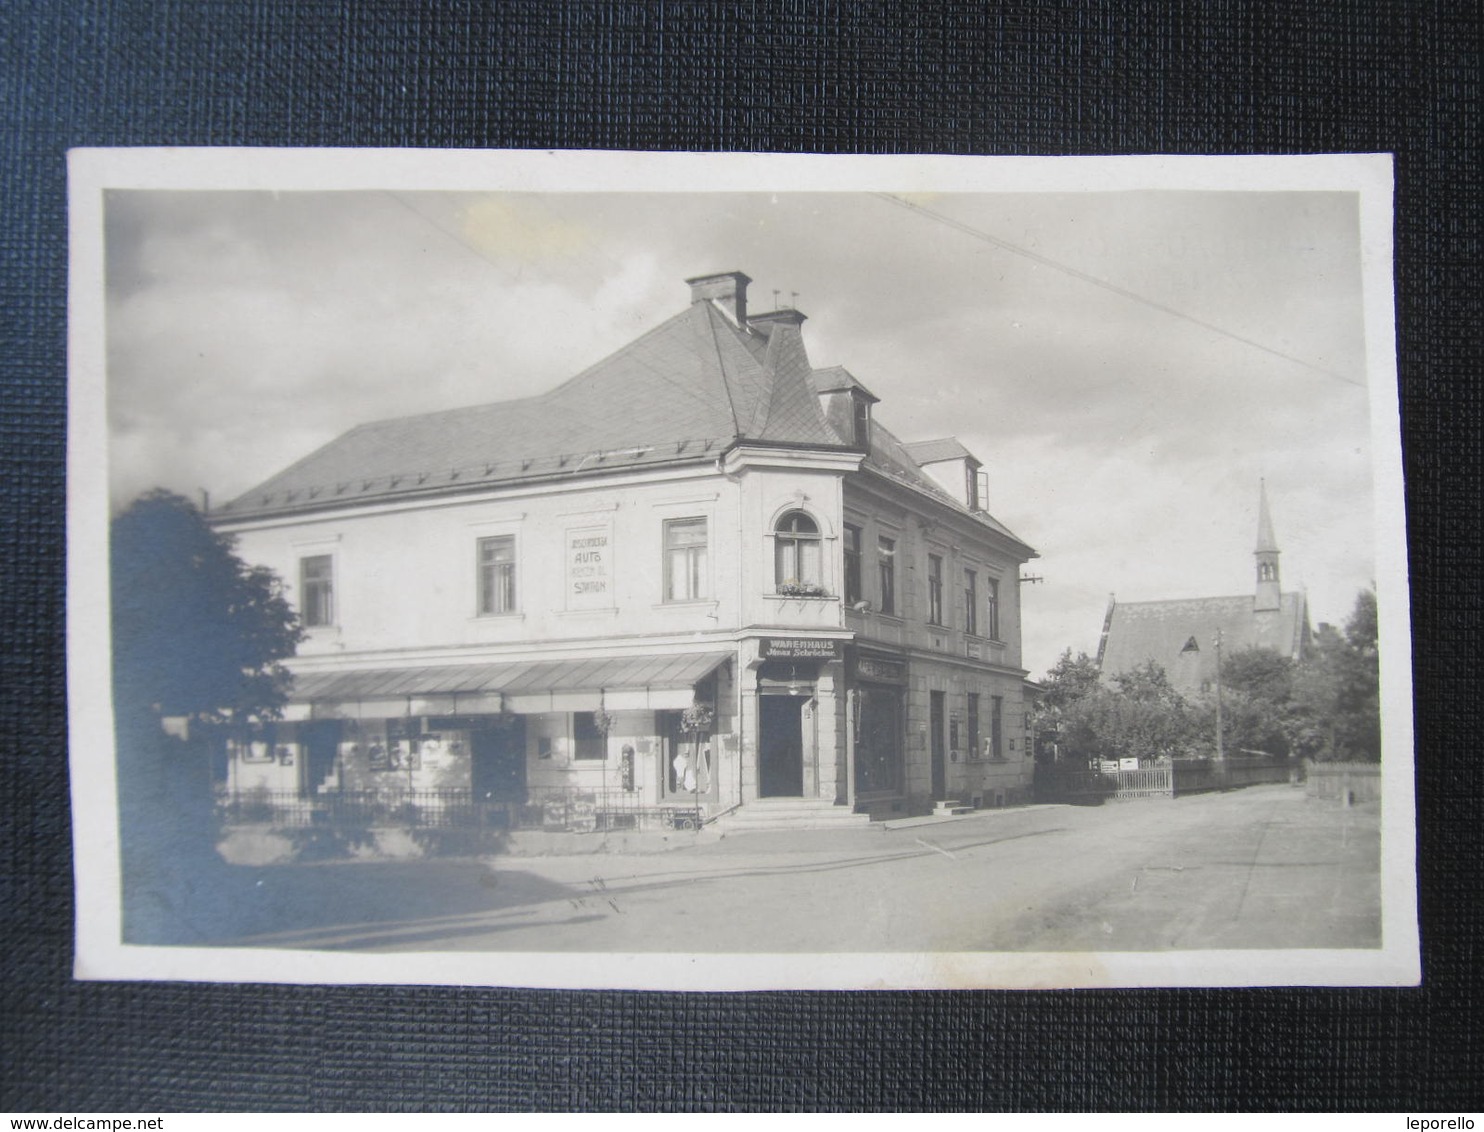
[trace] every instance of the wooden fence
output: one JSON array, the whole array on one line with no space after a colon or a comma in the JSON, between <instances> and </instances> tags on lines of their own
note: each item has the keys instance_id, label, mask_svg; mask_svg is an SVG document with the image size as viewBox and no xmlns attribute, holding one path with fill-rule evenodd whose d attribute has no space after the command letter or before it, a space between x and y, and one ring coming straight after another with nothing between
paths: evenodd
<instances>
[{"instance_id":1,"label":"wooden fence","mask_svg":"<svg viewBox=\"0 0 1484 1132\"><path fill-rule=\"evenodd\" d=\"M1345 805L1379 800L1381 795L1381 769L1379 763L1325 762L1307 762L1305 768L1306 793L1309 797L1337 801Z\"/></svg>"},{"instance_id":2,"label":"wooden fence","mask_svg":"<svg viewBox=\"0 0 1484 1132\"><path fill-rule=\"evenodd\" d=\"M1110 798L1123 799L1182 796L1196 793L1235 789L1253 785L1296 782L1301 768L1299 764L1287 762L1246 762L1228 761L1225 765L1203 759L1177 761L1132 769L1101 772L1037 767L1036 794L1038 800L1094 804Z\"/></svg>"}]
</instances>

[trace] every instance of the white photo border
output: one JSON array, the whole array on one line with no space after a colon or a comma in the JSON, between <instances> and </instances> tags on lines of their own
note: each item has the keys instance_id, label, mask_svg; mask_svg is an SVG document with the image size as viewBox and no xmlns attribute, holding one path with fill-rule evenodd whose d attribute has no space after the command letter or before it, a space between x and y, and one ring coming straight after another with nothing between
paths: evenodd
<instances>
[{"instance_id":1,"label":"white photo border","mask_svg":"<svg viewBox=\"0 0 1484 1132\"><path fill-rule=\"evenodd\" d=\"M1036 158L929 156L848 156L524 151L177 149L76 149L69 154L68 677L77 978L282 983L446 985L685 990L1316 986L1415 985L1420 979L1416 886L1410 623L1392 275L1392 162L1388 154L1259 157L1140 156ZM605 192L809 191L943 193L1075 192L1148 190L1347 191L1359 194L1366 349L1375 482L1376 561L1383 707L1382 946L1373 950L1262 950L1178 952L720 955L424 952L387 955L302 950L134 946L122 943L120 846L108 633L108 442L104 320L104 194L108 190L398 190L555 192L600 189Z\"/></svg>"}]
</instances>

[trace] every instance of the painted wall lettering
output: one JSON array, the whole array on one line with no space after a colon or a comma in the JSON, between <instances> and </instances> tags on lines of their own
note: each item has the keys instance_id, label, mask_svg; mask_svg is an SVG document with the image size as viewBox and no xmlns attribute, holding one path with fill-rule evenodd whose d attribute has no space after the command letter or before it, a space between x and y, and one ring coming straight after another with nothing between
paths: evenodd
<instances>
[{"instance_id":1,"label":"painted wall lettering","mask_svg":"<svg viewBox=\"0 0 1484 1132\"><path fill-rule=\"evenodd\" d=\"M567 590L567 609L608 608L613 606L611 548L611 531L608 527L590 528L568 529L566 537Z\"/></svg>"}]
</instances>

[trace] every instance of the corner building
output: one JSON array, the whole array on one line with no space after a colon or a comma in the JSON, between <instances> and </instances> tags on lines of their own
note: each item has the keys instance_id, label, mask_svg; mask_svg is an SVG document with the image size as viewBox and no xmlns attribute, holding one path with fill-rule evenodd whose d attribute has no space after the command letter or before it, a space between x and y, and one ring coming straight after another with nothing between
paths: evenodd
<instances>
[{"instance_id":1,"label":"corner building","mask_svg":"<svg viewBox=\"0 0 1484 1132\"><path fill-rule=\"evenodd\" d=\"M226 793L317 803L351 796L434 806L461 799L506 824L620 829L679 815L735 822L782 809L823 824L928 811L936 804L1010 805L1030 793L1020 646L1019 569L1035 552L988 513L979 461L954 439L904 445L875 418L878 399L845 369L810 365L798 310L749 313L746 275L734 272L691 279L689 307L556 389L536 397L361 425L211 514L214 525L237 538L239 555L283 577L307 630L285 719L258 734L232 736L219 763Z\"/></svg>"}]
</instances>

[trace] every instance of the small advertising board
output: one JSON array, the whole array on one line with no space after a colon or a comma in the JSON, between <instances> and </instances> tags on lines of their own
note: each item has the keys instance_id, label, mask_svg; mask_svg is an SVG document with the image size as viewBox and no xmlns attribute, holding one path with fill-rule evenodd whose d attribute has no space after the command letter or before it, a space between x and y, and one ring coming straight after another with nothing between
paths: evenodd
<instances>
[{"instance_id":1,"label":"small advertising board","mask_svg":"<svg viewBox=\"0 0 1484 1132\"><path fill-rule=\"evenodd\" d=\"M762 659L802 661L826 661L837 660L842 657L842 642L836 639L824 638L759 638L759 654Z\"/></svg>"}]
</instances>

